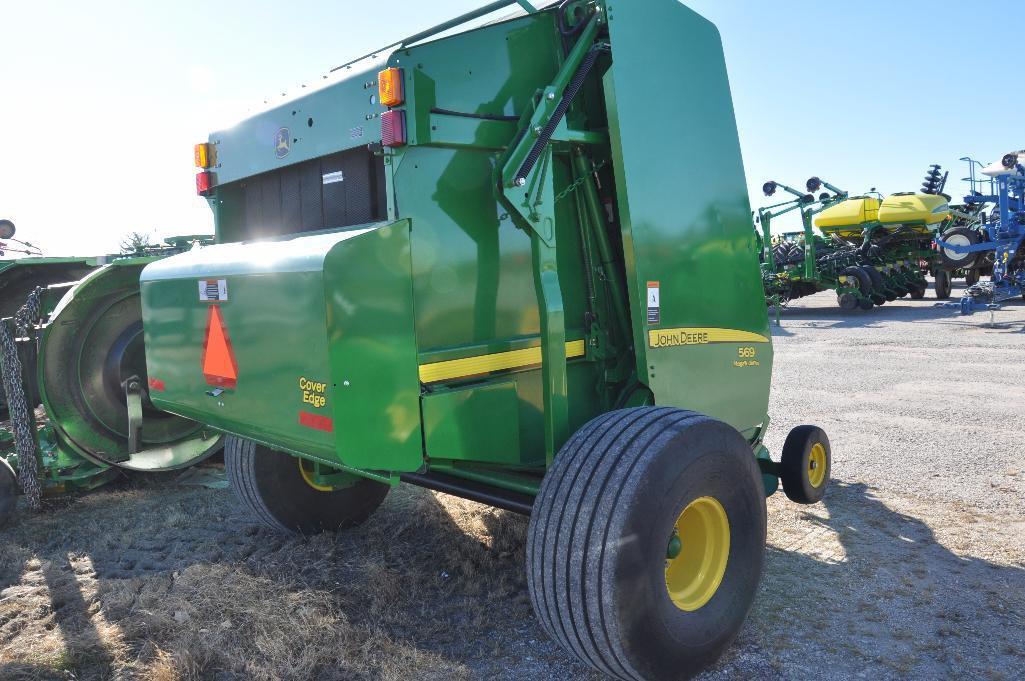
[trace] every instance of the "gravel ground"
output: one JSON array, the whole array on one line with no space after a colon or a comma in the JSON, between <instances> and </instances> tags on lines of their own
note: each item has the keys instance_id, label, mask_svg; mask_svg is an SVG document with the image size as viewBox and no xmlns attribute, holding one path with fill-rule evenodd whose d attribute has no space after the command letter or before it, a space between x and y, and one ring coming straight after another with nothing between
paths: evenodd
<instances>
[{"instance_id":1,"label":"gravel ground","mask_svg":"<svg viewBox=\"0 0 1025 681\"><path fill-rule=\"evenodd\" d=\"M177 484L174 477L133 479L55 506L0 533L0 679L41 678L596 679L546 639L531 614L522 568L525 521L510 514L417 489L398 489L367 525L349 532L303 539L281 537L254 524L226 492ZM997 328L986 328L987 314L965 319L925 301L898 301L867 313L843 314L828 293L798 301L783 313L782 326L774 330L776 355L770 448L777 453L789 428L805 422L824 426L834 446L834 484L821 505L800 508L778 494L769 499L769 545L762 588L738 641L704 679L963 678L1020 679L1025 666L1025 460L1021 441L1025 402L1025 304L996 313Z\"/></svg>"}]
</instances>

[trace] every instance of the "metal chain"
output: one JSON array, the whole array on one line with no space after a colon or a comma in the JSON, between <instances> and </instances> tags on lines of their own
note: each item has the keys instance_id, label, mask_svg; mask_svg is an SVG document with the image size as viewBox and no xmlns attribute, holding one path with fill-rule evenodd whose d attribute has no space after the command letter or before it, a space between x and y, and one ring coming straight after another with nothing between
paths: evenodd
<instances>
[{"instance_id":1,"label":"metal chain","mask_svg":"<svg viewBox=\"0 0 1025 681\"><path fill-rule=\"evenodd\" d=\"M593 174L598 172L607 164L607 160L603 160L599 163L594 165L592 174L581 176L568 186L555 197L554 201L555 205L565 198L580 187L585 182L589 180Z\"/></svg>"},{"instance_id":2,"label":"metal chain","mask_svg":"<svg viewBox=\"0 0 1025 681\"><path fill-rule=\"evenodd\" d=\"M10 324L0 322L0 372L6 394L18 460L18 474L19 482L30 509L39 510L41 503L41 484L39 474L39 464L36 454L36 442L24 388L22 366ZM18 334L24 336L39 321L42 287L36 287L14 317L14 325Z\"/></svg>"}]
</instances>

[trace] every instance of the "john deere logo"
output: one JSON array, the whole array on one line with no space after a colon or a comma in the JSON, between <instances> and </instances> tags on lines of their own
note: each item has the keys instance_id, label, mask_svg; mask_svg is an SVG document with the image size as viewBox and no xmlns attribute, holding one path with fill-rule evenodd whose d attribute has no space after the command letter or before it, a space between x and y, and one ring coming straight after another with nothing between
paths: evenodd
<instances>
[{"instance_id":1,"label":"john deere logo","mask_svg":"<svg viewBox=\"0 0 1025 681\"><path fill-rule=\"evenodd\" d=\"M276 133L275 140L275 154L278 159L283 158L288 155L290 151L291 139L290 129L286 128L282 128Z\"/></svg>"}]
</instances>

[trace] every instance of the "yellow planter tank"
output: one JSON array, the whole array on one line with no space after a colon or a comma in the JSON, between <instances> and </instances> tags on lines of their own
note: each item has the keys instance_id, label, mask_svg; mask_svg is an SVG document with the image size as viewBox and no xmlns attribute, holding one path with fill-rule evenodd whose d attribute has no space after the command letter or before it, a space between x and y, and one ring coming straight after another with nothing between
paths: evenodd
<instances>
[{"instance_id":1,"label":"yellow planter tank","mask_svg":"<svg viewBox=\"0 0 1025 681\"><path fill-rule=\"evenodd\" d=\"M862 233L864 224L877 221L881 203L879 199L872 197L855 197L839 203L823 211L816 217L815 224L826 235L834 234L841 237L857 236Z\"/></svg>"},{"instance_id":2,"label":"yellow planter tank","mask_svg":"<svg viewBox=\"0 0 1025 681\"><path fill-rule=\"evenodd\" d=\"M879 222L885 225L891 225L902 224L914 228L918 231L930 232L928 227L943 222L950 214L948 200L942 195L907 193L900 193L889 196L884 200L879 208L878 217Z\"/></svg>"}]
</instances>

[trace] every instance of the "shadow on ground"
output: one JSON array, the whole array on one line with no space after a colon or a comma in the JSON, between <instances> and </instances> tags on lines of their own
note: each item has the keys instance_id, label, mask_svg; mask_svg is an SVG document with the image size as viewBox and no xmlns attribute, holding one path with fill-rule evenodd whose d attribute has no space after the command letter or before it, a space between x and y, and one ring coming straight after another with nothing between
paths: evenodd
<instances>
[{"instance_id":1,"label":"shadow on ground","mask_svg":"<svg viewBox=\"0 0 1025 681\"><path fill-rule=\"evenodd\" d=\"M0 678L211 678L224 679L595 678L548 641L532 616L523 575L525 520L514 515L416 489L399 488L367 524L350 532L306 538L283 538L246 519L228 492L137 482L85 497L55 513L29 518L0 536ZM788 531L771 535L762 589L739 641L707 676L711 678L774 678L951 676L974 670L1011 675L1025 663L1013 641L1021 641L1022 622L1016 608L1025 593L1025 570L954 554L939 544L926 521L893 511L865 485L851 484L832 488L823 507L796 507L775 497L770 502L770 525L781 522Z\"/></svg>"}]
</instances>

